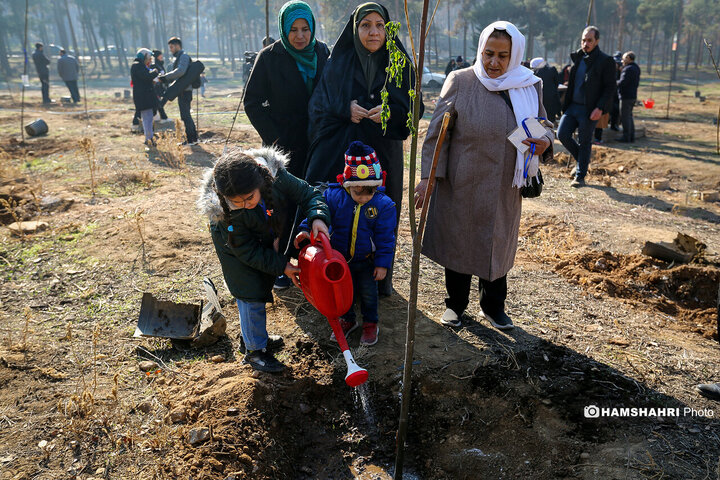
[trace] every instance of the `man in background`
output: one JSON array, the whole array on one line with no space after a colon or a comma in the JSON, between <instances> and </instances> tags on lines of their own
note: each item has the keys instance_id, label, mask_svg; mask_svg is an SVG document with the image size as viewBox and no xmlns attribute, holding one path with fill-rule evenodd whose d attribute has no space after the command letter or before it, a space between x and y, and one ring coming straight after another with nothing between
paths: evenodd
<instances>
[{"instance_id":1,"label":"man in background","mask_svg":"<svg viewBox=\"0 0 720 480\"><path fill-rule=\"evenodd\" d=\"M77 104L80 100L80 96L78 88L78 84L79 64L74 56L69 55L63 48L59 51L60 57L57 63L58 74L65 83L70 93L73 103Z\"/></svg>"},{"instance_id":2,"label":"man in background","mask_svg":"<svg viewBox=\"0 0 720 480\"><path fill-rule=\"evenodd\" d=\"M640 78L640 68L635 61L636 57L635 52L629 51L622 56L623 67L620 78L617 82L619 99L621 103L620 110L620 115L622 127L622 136L616 141L629 143L635 141L635 130L633 114L633 109L637 99L637 94Z\"/></svg>"},{"instance_id":3,"label":"man in background","mask_svg":"<svg viewBox=\"0 0 720 480\"><path fill-rule=\"evenodd\" d=\"M32 55L32 58L39 78L41 82L41 88L42 92L43 104L50 104L52 101L49 96L49 70L50 60L45 55L43 51L44 45L38 42L34 45L36 49Z\"/></svg>"},{"instance_id":4,"label":"man in background","mask_svg":"<svg viewBox=\"0 0 720 480\"><path fill-rule=\"evenodd\" d=\"M585 186L585 179L589 166L591 154L593 133L597 122L603 114L610 111L616 90L616 67L613 58L602 52L598 46L600 34L598 27L590 26L583 31L581 42L582 48L571 55L572 65L569 76L568 85L563 105L564 113L558 126L558 138L576 161L575 177L569 186L576 188ZM572 136L576 129L578 133L578 142Z\"/></svg>"},{"instance_id":5,"label":"man in background","mask_svg":"<svg viewBox=\"0 0 720 480\"><path fill-rule=\"evenodd\" d=\"M560 115L561 106L558 92L558 88L560 81L560 76L557 70L554 66L548 65L545 59L541 57L536 57L531 60L530 67L534 72L542 81L543 104L546 111L548 120L554 123Z\"/></svg>"}]
</instances>

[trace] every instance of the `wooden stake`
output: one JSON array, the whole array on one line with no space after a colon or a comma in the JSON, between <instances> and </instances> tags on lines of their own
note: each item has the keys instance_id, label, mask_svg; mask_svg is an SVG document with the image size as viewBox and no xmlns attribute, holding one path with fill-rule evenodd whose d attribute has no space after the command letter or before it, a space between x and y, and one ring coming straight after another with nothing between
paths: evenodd
<instances>
[{"instance_id":1,"label":"wooden stake","mask_svg":"<svg viewBox=\"0 0 720 480\"><path fill-rule=\"evenodd\" d=\"M196 0L196 61L199 61L199 0ZM202 78L201 81L201 87L198 91L196 101L196 137L197 135L196 141L199 141L199 123L200 97L200 93L202 89Z\"/></svg>"}]
</instances>

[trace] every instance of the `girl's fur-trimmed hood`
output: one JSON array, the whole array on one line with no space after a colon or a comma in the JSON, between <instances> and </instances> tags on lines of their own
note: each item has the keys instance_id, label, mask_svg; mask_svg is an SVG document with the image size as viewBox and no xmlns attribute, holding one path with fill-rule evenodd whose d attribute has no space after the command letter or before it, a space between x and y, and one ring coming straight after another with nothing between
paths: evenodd
<instances>
[{"instance_id":1,"label":"girl's fur-trimmed hood","mask_svg":"<svg viewBox=\"0 0 720 480\"><path fill-rule=\"evenodd\" d=\"M208 168L203 175L203 179L196 204L197 208L202 214L206 215L211 223L216 223L223 219L224 214L214 187L213 174L213 168ZM279 149L274 147L264 147L262 148L245 150L235 149L230 150L221 157L237 155L239 153L245 154L255 158L258 163L266 167L274 178L277 177L278 172L285 169L289 161L289 157Z\"/></svg>"}]
</instances>

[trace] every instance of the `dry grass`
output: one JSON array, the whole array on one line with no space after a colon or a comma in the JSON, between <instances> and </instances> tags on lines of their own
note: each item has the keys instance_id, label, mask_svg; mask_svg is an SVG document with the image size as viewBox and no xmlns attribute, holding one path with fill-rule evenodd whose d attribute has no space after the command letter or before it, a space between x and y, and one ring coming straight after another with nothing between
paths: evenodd
<instances>
[{"instance_id":1,"label":"dry grass","mask_svg":"<svg viewBox=\"0 0 720 480\"><path fill-rule=\"evenodd\" d=\"M166 165L171 168L182 170L186 169L186 159L182 144L186 139L183 125L180 120L176 119L174 132L160 132L156 141L158 153L158 158Z\"/></svg>"},{"instance_id":2,"label":"dry grass","mask_svg":"<svg viewBox=\"0 0 720 480\"><path fill-rule=\"evenodd\" d=\"M95 196L96 184L97 161L96 156L96 150L95 145L92 139L88 137L83 137L79 142L80 151L87 161L91 179L91 192L93 197Z\"/></svg>"},{"instance_id":3,"label":"dry grass","mask_svg":"<svg viewBox=\"0 0 720 480\"><path fill-rule=\"evenodd\" d=\"M124 212L123 216L138 233L141 241L141 247L144 248L145 244L145 220L144 216L146 212L144 209L137 208L131 212L129 211Z\"/></svg>"}]
</instances>

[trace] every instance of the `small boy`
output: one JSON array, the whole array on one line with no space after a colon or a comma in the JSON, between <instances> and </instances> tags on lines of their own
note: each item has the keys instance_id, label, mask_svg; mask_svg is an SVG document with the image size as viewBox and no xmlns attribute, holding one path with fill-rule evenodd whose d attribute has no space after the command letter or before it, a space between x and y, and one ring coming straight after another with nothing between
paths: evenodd
<instances>
[{"instance_id":1,"label":"small boy","mask_svg":"<svg viewBox=\"0 0 720 480\"><path fill-rule=\"evenodd\" d=\"M370 346L378 342L378 294L377 281L382 280L392 265L395 246L396 205L384 192L385 174L373 149L359 141L352 142L345 154L345 168L343 173L337 177L339 183L330 184L323 195L331 214L331 245L347 259L353 281L354 303L359 301L363 320L363 326L360 344ZM357 326L354 305L339 321L346 338ZM306 220L299 228L304 231L298 237L296 244L304 238L309 238ZM330 340L336 340L333 333Z\"/></svg>"}]
</instances>

